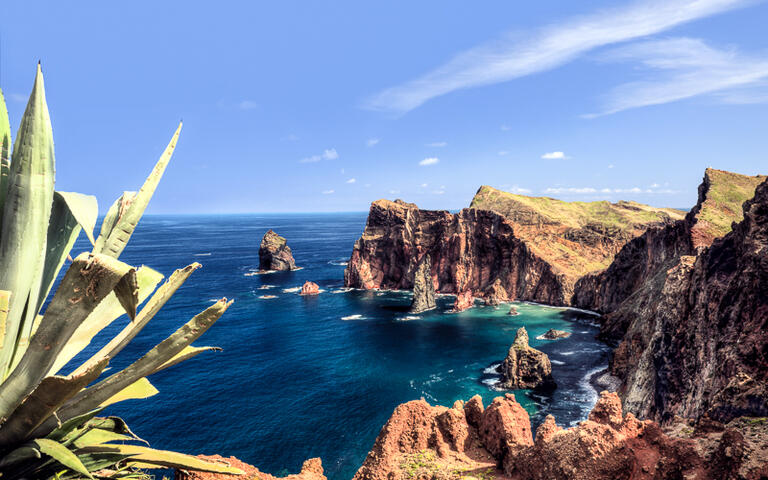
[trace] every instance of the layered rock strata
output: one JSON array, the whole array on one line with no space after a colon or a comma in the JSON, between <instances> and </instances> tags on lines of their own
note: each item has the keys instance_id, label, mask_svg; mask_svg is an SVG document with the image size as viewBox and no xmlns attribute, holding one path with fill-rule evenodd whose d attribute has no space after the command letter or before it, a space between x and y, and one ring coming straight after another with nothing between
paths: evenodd
<instances>
[{"instance_id":1,"label":"layered rock strata","mask_svg":"<svg viewBox=\"0 0 768 480\"><path fill-rule=\"evenodd\" d=\"M259 269L263 271L285 271L292 270L297 268L292 253L291 249L287 244L287 240L270 229L266 233L262 239L259 251Z\"/></svg>"},{"instance_id":2,"label":"layered rock strata","mask_svg":"<svg viewBox=\"0 0 768 480\"><path fill-rule=\"evenodd\" d=\"M504 361L499 365L498 370L501 375L501 387L508 389L552 389L557 386L553 378L550 360L546 354L529 346L529 337L524 327L520 327L517 331L515 339Z\"/></svg>"}]
</instances>

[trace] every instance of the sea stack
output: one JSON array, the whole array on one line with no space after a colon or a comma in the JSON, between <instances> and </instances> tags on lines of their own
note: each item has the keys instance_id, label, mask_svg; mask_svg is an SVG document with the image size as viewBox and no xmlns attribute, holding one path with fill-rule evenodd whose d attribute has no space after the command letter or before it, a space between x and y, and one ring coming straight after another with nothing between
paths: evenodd
<instances>
[{"instance_id":1,"label":"sea stack","mask_svg":"<svg viewBox=\"0 0 768 480\"><path fill-rule=\"evenodd\" d=\"M554 329L550 329L544 334L536 338L543 339L552 340L569 337L571 334L570 332L559 330Z\"/></svg>"},{"instance_id":2,"label":"sea stack","mask_svg":"<svg viewBox=\"0 0 768 480\"><path fill-rule=\"evenodd\" d=\"M316 295L320 294L319 287L316 283L310 281L306 281L301 288L300 295Z\"/></svg>"},{"instance_id":3,"label":"sea stack","mask_svg":"<svg viewBox=\"0 0 768 480\"><path fill-rule=\"evenodd\" d=\"M411 305L410 312L416 314L431 310L436 308L435 290L431 275L431 260L429 255L425 255L419 264L414 274L413 287L413 300Z\"/></svg>"},{"instance_id":4,"label":"sea stack","mask_svg":"<svg viewBox=\"0 0 768 480\"><path fill-rule=\"evenodd\" d=\"M552 389L556 387L551 371L551 362L546 354L529 346L529 337L525 328L519 327L514 342L510 348L507 356L498 369L501 374L503 388L512 389Z\"/></svg>"},{"instance_id":5,"label":"sea stack","mask_svg":"<svg viewBox=\"0 0 768 480\"><path fill-rule=\"evenodd\" d=\"M289 271L297 268L290 248L285 238L279 235L270 229L266 233L261 242L259 252L259 269L262 271Z\"/></svg>"},{"instance_id":6,"label":"sea stack","mask_svg":"<svg viewBox=\"0 0 768 480\"><path fill-rule=\"evenodd\" d=\"M457 295L452 309L451 311L455 313L463 311L468 309L474 306L474 298L473 294L471 290L465 290Z\"/></svg>"}]
</instances>

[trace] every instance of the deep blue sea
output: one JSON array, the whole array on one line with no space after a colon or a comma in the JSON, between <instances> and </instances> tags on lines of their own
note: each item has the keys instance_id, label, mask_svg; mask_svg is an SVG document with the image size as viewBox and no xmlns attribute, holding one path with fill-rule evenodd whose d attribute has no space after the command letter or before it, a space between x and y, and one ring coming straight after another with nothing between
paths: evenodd
<instances>
[{"instance_id":1,"label":"deep blue sea","mask_svg":"<svg viewBox=\"0 0 768 480\"><path fill-rule=\"evenodd\" d=\"M348 291L343 290L343 267L365 225L366 213L324 214L192 216L145 216L120 260L136 265L146 264L166 275L194 261L202 264L176 295L111 365L115 369L132 362L217 298L226 296L236 302L196 344L222 346L223 352L208 352L149 378L161 393L147 400L131 400L109 407L107 413L123 417L135 432L157 448L193 453L233 455L272 474L296 473L306 458L320 457L330 480L349 480L365 458L383 424L398 404L423 397L432 404L450 405L479 393L486 404L502 393L494 388L497 378L492 368L504 358L519 326L526 326L533 346L549 354L558 388L550 395L514 392L538 424L550 412L565 426L585 418L597 396L586 377L606 365L608 348L594 339L598 331L594 318L580 311L517 303L518 316L507 315L510 306L478 307L459 314L446 314L453 297L439 298L439 310L411 318L406 312L411 293ZM247 276L258 267L259 240L269 227L288 239L300 271ZM571 338L543 342L534 338L551 327L572 332ZM318 297L301 297L295 292L307 279L318 283L323 291ZM124 317L105 330L84 353L93 353L103 339L125 326ZM72 254L89 249L81 237Z\"/></svg>"}]
</instances>

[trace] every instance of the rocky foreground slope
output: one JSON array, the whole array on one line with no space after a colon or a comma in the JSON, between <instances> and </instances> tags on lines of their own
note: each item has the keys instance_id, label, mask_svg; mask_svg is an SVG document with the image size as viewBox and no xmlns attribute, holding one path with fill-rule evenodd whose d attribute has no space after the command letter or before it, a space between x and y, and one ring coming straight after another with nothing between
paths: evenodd
<instances>
[{"instance_id":1,"label":"rocky foreground slope","mask_svg":"<svg viewBox=\"0 0 768 480\"><path fill-rule=\"evenodd\" d=\"M549 198L537 198L510 194L482 186L472 202L472 207L453 214L446 211L421 210L414 204L401 201L378 200L372 204L363 236L355 243L345 275L345 286L359 288L412 289L414 270L424 255L431 255L433 282L438 292L483 297L492 302L511 300L529 300L555 305L569 305L577 279L581 276L607 267L613 257L627 241L641 234L650 226L668 224L683 217L683 213L672 209L658 209L631 202L564 202Z\"/></svg>"}]
</instances>

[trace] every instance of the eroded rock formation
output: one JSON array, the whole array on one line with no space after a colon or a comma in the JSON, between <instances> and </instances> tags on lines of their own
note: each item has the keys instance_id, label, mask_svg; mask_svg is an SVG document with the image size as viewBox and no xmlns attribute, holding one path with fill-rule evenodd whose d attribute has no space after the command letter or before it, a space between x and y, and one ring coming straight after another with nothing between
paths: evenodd
<instances>
[{"instance_id":1,"label":"eroded rock formation","mask_svg":"<svg viewBox=\"0 0 768 480\"><path fill-rule=\"evenodd\" d=\"M552 376L551 362L546 354L529 346L529 337L525 328L520 327L505 359L498 368L501 378L501 384L503 388L512 389L551 389L557 387Z\"/></svg>"},{"instance_id":2,"label":"eroded rock formation","mask_svg":"<svg viewBox=\"0 0 768 480\"><path fill-rule=\"evenodd\" d=\"M562 338L568 338L572 333L564 331L561 330L551 329L546 332L538 337L537 338L539 339L554 340Z\"/></svg>"},{"instance_id":3,"label":"eroded rock formation","mask_svg":"<svg viewBox=\"0 0 768 480\"><path fill-rule=\"evenodd\" d=\"M478 395L465 404L459 401L450 408L430 405L423 400L409 402L398 407L382 430L354 480L403 480L417 478L461 479L471 476L477 478L605 480L622 479L642 480L677 478L708 480L732 478L757 479L768 473L768 422L735 421L725 426L711 421L694 424L680 421L663 429L655 422L638 420L631 414L623 415L620 400L616 395L604 391L587 420L570 429L563 429L556 425L554 417L550 416L537 429L535 443L532 438L529 416L511 394L496 398L485 410Z\"/></svg>"},{"instance_id":4,"label":"eroded rock formation","mask_svg":"<svg viewBox=\"0 0 768 480\"><path fill-rule=\"evenodd\" d=\"M200 455L197 457L210 461L223 463L240 469L246 473L240 476L194 471L180 470L176 470L175 475L175 480L231 480L235 478L239 480L327 480L324 474L322 463L320 458L313 458L305 461L302 466L300 473L296 474L288 475L284 477L276 477L267 473L262 472L257 468L241 461L234 457L225 458L219 455Z\"/></svg>"},{"instance_id":5,"label":"eroded rock formation","mask_svg":"<svg viewBox=\"0 0 768 480\"><path fill-rule=\"evenodd\" d=\"M268 271L272 270L279 271L285 271L292 270L297 268L290 248L287 244L286 238L282 237L270 229L266 233L262 239L259 251L259 269L263 271Z\"/></svg>"},{"instance_id":6,"label":"eroded rock formation","mask_svg":"<svg viewBox=\"0 0 768 480\"><path fill-rule=\"evenodd\" d=\"M427 253L420 261L414 273L413 286L413 299L410 309L410 313L418 314L427 311L431 310L436 308L435 291L431 270L432 266L430 257Z\"/></svg>"},{"instance_id":7,"label":"eroded rock formation","mask_svg":"<svg viewBox=\"0 0 768 480\"><path fill-rule=\"evenodd\" d=\"M300 291L300 295L318 295L320 292L319 286L315 283L310 281L306 281L302 286Z\"/></svg>"},{"instance_id":8,"label":"eroded rock formation","mask_svg":"<svg viewBox=\"0 0 768 480\"><path fill-rule=\"evenodd\" d=\"M471 290L467 290L457 294L452 308L452 312L460 312L468 309L474 306L475 299Z\"/></svg>"}]
</instances>

